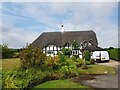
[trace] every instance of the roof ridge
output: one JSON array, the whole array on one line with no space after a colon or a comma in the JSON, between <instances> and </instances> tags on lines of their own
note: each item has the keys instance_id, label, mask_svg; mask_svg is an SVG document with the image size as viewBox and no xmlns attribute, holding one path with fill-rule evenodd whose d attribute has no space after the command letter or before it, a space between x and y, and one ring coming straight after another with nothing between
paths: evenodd
<instances>
[{"instance_id":1,"label":"roof ridge","mask_svg":"<svg viewBox=\"0 0 120 90\"><path fill-rule=\"evenodd\" d=\"M86 32L90 31L95 32L92 30L85 30L83 31L63 31L66 32ZM62 33L60 31L56 31L54 32L42 32L45 33Z\"/></svg>"}]
</instances>

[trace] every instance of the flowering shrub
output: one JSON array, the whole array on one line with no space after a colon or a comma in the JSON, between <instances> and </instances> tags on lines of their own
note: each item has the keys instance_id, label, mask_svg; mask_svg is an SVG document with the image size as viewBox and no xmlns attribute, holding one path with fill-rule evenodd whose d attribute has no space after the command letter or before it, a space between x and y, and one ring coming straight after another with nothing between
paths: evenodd
<instances>
[{"instance_id":1,"label":"flowering shrub","mask_svg":"<svg viewBox=\"0 0 120 90\"><path fill-rule=\"evenodd\" d=\"M60 65L60 60L58 56L52 57L48 56L50 57L47 57L45 61L45 65L49 66L47 67L52 67L50 68L57 70L55 69L59 69Z\"/></svg>"},{"instance_id":2,"label":"flowering shrub","mask_svg":"<svg viewBox=\"0 0 120 90\"><path fill-rule=\"evenodd\" d=\"M65 74L65 78L77 76L77 68L76 64L73 60L69 59L67 60L65 61L67 62L63 62L61 67L60 70L61 72Z\"/></svg>"}]
</instances>

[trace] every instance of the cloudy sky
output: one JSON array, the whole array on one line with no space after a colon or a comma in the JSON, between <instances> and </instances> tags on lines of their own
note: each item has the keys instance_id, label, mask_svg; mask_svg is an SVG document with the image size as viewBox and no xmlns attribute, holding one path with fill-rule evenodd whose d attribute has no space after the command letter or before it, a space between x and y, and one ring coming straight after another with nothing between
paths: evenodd
<instances>
[{"instance_id":1,"label":"cloudy sky","mask_svg":"<svg viewBox=\"0 0 120 90\"><path fill-rule=\"evenodd\" d=\"M8 44L9 47L14 48L21 48L26 46L26 43L30 43L36 39L42 32L49 32L60 31L60 26L63 22L65 31L81 31L92 30L96 33L99 44L99 46L104 47L118 47L118 3L116 2L2 2L0 6L0 16L3 18L0 18L0 27L2 27L2 31L1 29L0 32L3 35L0 35L1 40L0 43L4 43Z\"/></svg>"}]
</instances>

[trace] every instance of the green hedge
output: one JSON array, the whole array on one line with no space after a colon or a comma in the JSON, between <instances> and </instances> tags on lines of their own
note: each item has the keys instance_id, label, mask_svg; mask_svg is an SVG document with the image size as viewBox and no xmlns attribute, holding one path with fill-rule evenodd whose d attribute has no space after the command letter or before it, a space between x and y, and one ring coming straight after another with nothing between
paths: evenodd
<instances>
[{"instance_id":1,"label":"green hedge","mask_svg":"<svg viewBox=\"0 0 120 90\"><path fill-rule=\"evenodd\" d=\"M116 48L112 49L109 49L108 51L110 58L111 59L115 60L120 61L120 48Z\"/></svg>"},{"instance_id":2,"label":"green hedge","mask_svg":"<svg viewBox=\"0 0 120 90\"><path fill-rule=\"evenodd\" d=\"M19 54L19 50L17 49L12 49L6 48L8 49L2 48L2 58L10 58L19 57L19 55L16 55L16 53Z\"/></svg>"}]
</instances>

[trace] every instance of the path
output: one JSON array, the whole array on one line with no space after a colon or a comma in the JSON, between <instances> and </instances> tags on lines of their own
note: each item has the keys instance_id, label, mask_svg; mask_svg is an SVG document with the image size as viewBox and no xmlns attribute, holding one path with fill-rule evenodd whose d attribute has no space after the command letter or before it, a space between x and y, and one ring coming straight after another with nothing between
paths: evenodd
<instances>
[{"instance_id":1,"label":"path","mask_svg":"<svg viewBox=\"0 0 120 90\"><path fill-rule=\"evenodd\" d=\"M118 88L119 85L117 84L120 84L120 83L117 82L120 81L120 77L119 79L118 76L119 75L120 75L120 71L119 70L119 74L118 73L118 64L120 65L120 61L119 63L117 61L111 60L109 62L103 63L98 63L96 64L103 65L110 66L116 69L116 73L117 71L116 75L102 75L94 76L92 77L96 79L88 80L84 80L81 82L80 83L84 85L93 87L94 88L110 88L108 89L113 88L111 90L114 88ZM120 66L119 68L119 69L120 70ZM120 87L119 88L119 90L120 90Z\"/></svg>"}]
</instances>

